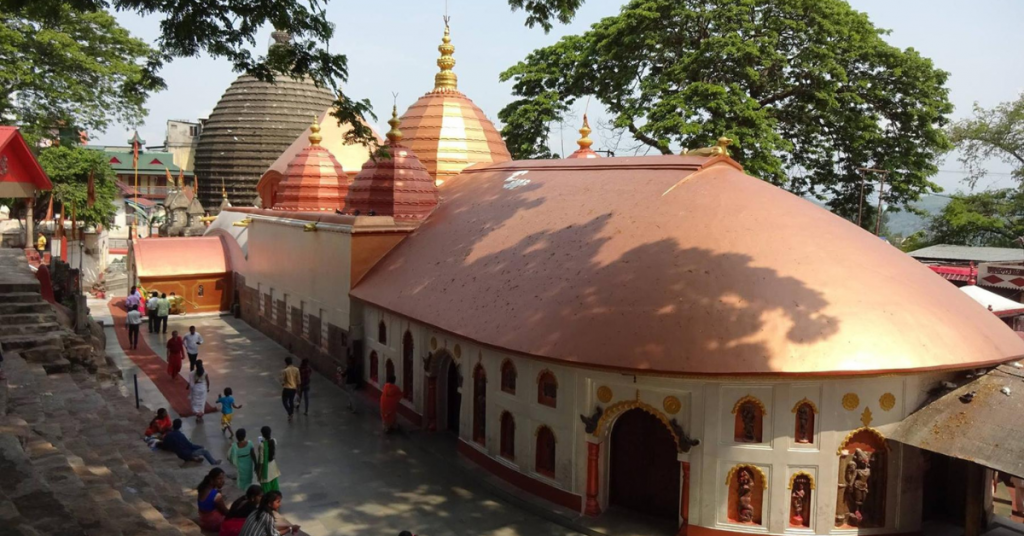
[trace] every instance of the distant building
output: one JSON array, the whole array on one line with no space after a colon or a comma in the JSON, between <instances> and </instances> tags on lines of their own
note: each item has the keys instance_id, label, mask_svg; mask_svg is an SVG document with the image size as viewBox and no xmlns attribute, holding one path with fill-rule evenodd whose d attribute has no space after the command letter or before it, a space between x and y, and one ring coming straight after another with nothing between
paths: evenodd
<instances>
[{"instance_id":1,"label":"distant building","mask_svg":"<svg viewBox=\"0 0 1024 536\"><path fill-rule=\"evenodd\" d=\"M935 272L958 286L971 285L976 284L988 288L1000 296L1018 301L1024 298L1024 249L1017 248L978 247L941 244L913 251L909 255L926 265Z\"/></svg>"},{"instance_id":2,"label":"distant building","mask_svg":"<svg viewBox=\"0 0 1024 536\"><path fill-rule=\"evenodd\" d=\"M172 155L174 164L187 172L194 171L195 153L202 130L202 125L199 121L168 120L165 138L163 146L149 148L153 150L170 153Z\"/></svg>"}]
</instances>

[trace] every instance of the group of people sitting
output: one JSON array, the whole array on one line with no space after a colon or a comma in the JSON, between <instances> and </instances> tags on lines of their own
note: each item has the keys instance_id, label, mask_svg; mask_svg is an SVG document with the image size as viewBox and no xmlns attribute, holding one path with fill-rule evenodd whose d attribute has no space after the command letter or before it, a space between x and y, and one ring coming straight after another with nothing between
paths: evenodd
<instances>
[{"instance_id":1,"label":"group of people sitting","mask_svg":"<svg viewBox=\"0 0 1024 536\"><path fill-rule=\"evenodd\" d=\"M181 419L171 420L165 408L160 408L144 433L144 439L150 447L172 452L184 461L202 462L205 458L211 465L219 465L221 461L214 458L210 452L201 445L193 444L181 431L182 423Z\"/></svg>"},{"instance_id":2,"label":"group of people sitting","mask_svg":"<svg viewBox=\"0 0 1024 536\"><path fill-rule=\"evenodd\" d=\"M221 468L213 468L206 476L197 488L200 526L203 531L216 533L220 536L275 536L298 533L299 526L278 522L277 514L282 502L282 492L274 490L265 492L260 485L250 485L243 496L238 498L228 507L222 491L226 481L226 474Z\"/></svg>"}]
</instances>

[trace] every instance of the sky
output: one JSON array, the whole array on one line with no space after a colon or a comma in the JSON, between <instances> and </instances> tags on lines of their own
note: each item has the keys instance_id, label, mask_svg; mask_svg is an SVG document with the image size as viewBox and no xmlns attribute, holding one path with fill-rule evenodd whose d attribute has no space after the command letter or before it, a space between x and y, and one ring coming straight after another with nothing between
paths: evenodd
<instances>
[{"instance_id":1,"label":"sky","mask_svg":"<svg viewBox=\"0 0 1024 536\"><path fill-rule=\"evenodd\" d=\"M974 0L968 5L958 0L849 0L854 9L867 13L877 27L892 30L887 40L896 47L915 49L951 75L948 83L955 119L970 116L974 102L987 108L1014 99L1024 91L1024 32L1019 32L1019 21L1024 20L1024 3L1019 0ZM397 91L399 113L432 88L445 11L445 0L398 0L384 3L330 0L327 18L337 26L328 49L345 53L349 62L349 82L343 87L352 98L370 98L378 118L375 125L380 132L387 132L393 93ZM524 12L512 12L505 0L447 0L460 90L472 99L496 124L498 111L512 100L511 83L499 83L499 73L523 59L532 50L553 44L562 36L582 33L601 18L617 14L625 0L587 0L571 25L557 25L547 34L540 28L526 28ZM204 57L175 59L161 71L168 88L150 97L148 118L139 128L140 136L152 145L162 144L168 119L196 120L209 115L223 92L237 76L228 61ZM118 21L134 35L153 43L158 33L159 18L118 12ZM965 188L961 163L952 154L939 166L942 171L932 179L948 192ZM556 126L550 140L553 150L565 155L575 149L578 125L567 125L561 134ZM1012 186L1008 165L993 161L989 166L990 175L978 185L978 189ZM132 130L121 124L95 135L90 144L124 145ZM615 144L605 132L594 125L603 115L595 101L589 109L595 149L603 149ZM253 49L262 53L270 43L270 27L261 32ZM582 102L576 120L582 115Z\"/></svg>"}]
</instances>

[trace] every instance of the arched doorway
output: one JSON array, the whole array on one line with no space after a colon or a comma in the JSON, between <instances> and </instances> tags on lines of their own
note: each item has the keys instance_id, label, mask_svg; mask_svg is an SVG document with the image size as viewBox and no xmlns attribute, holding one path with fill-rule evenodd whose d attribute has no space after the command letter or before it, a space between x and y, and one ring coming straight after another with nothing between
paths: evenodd
<instances>
[{"instance_id":1,"label":"arched doorway","mask_svg":"<svg viewBox=\"0 0 1024 536\"><path fill-rule=\"evenodd\" d=\"M446 393L446 422L447 430L451 431L457 436L459 435L460 421L461 398L460 387L460 374L458 365L453 360L449 360L447 370Z\"/></svg>"},{"instance_id":2,"label":"arched doorway","mask_svg":"<svg viewBox=\"0 0 1024 536\"><path fill-rule=\"evenodd\" d=\"M634 409L624 412L615 422L610 437L609 503L651 515L676 521L679 514L680 467L675 440L671 432L658 418L640 409Z\"/></svg>"}]
</instances>

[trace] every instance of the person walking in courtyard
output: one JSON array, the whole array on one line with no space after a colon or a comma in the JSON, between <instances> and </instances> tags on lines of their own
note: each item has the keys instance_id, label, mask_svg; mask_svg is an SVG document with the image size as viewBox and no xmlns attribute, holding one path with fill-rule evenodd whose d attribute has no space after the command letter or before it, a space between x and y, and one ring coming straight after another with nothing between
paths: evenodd
<instances>
[{"instance_id":1,"label":"person walking in courtyard","mask_svg":"<svg viewBox=\"0 0 1024 536\"><path fill-rule=\"evenodd\" d=\"M233 415L233 409L242 409L242 405L235 405L235 401L232 395L233 393L232 388L225 388L223 393L216 401L217 404L221 405L221 410L222 416L221 421L222 435L225 430L229 432L229 437L233 439L234 433L230 426Z\"/></svg>"},{"instance_id":2,"label":"person walking in courtyard","mask_svg":"<svg viewBox=\"0 0 1024 536\"><path fill-rule=\"evenodd\" d=\"M126 319L126 324L128 332L129 343L132 350L137 349L139 336L140 327L142 322L142 317L137 304L130 307Z\"/></svg>"},{"instance_id":3,"label":"person walking in courtyard","mask_svg":"<svg viewBox=\"0 0 1024 536\"><path fill-rule=\"evenodd\" d=\"M159 328L158 311L159 300L157 292L153 291L146 301L146 308L149 331L149 333L157 333Z\"/></svg>"},{"instance_id":4,"label":"person walking in courtyard","mask_svg":"<svg viewBox=\"0 0 1024 536\"><path fill-rule=\"evenodd\" d=\"M268 425L261 428L261 437L259 438L258 453L258 479L265 493L279 490L278 479L280 475L277 462L277 452L276 439L271 438L272 430Z\"/></svg>"},{"instance_id":5,"label":"person walking in courtyard","mask_svg":"<svg viewBox=\"0 0 1024 536\"><path fill-rule=\"evenodd\" d=\"M189 326L189 333L184 336L184 342L190 365L190 372L195 369L195 364L198 358L199 347L204 341L202 337L196 330L195 326Z\"/></svg>"},{"instance_id":6,"label":"person walking in courtyard","mask_svg":"<svg viewBox=\"0 0 1024 536\"><path fill-rule=\"evenodd\" d=\"M249 489L252 484L254 474L256 473L257 467L256 463L257 453L256 448L252 442L247 439L247 433L245 429L239 429L234 436L236 440L229 449L228 459L237 470L237 484L239 488L244 490Z\"/></svg>"},{"instance_id":7,"label":"person walking in courtyard","mask_svg":"<svg viewBox=\"0 0 1024 536\"><path fill-rule=\"evenodd\" d=\"M124 302L126 310L131 311L133 307L141 307L141 295L138 290L136 286L132 286L129 293Z\"/></svg>"},{"instance_id":8,"label":"person walking in courtyard","mask_svg":"<svg viewBox=\"0 0 1024 536\"><path fill-rule=\"evenodd\" d=\"M300 375L300 383L298 393L298 403L295 411L299 410L298 406L304 406L304 415L308 416L309 404L309 398L312 370L309 359L305 358L301 361L299 369Z\"/></svg>"},{"instance_id":9,"label":"person walking in courtyard","mask_svg":"<svg viewBox=\"0 0 1024 536\"><path fill-rule=\"evenodd\" d=\"M172 426L172 430L166 434L160 444L160 448L174 453L181 459L185 461L193 461L200 462L204 459L212 465L219 465L222 461L214 459L210 452L200 445L193 444L181 431L182 422L181 419L174 419Z\"/></svg>"},{"instance_id":10,"label":"person walking in courtyard","mask_svg":"<svg viewBox=\"0 0 1024 536\"><path fill-rule=\"evenodd\" d=\"M199 514L199 525L202 530L208 532L219 532L221 525L229 511L223 494L221 490L226 482L226 475L224 470L218 467L210 470L197 487L197 503Z\"/></svg>"},{"instance_id":11,"label":"person walking in courtyard","mask_svg":"<svg viewBox=\"0 0 1024 536\"><path fill-rule=\"evenodd\" d=\"M300 382L300 370L294 366L292 357L285 357L286 368L281 372L282 396L282 401L288 415L288 421L292 422L295 406L295 398Z\"/></svg>"},{"instance_id":12,"label":"person walking in courtyard","mask_svg":"<svg viewBox=\"0 0 1024 536\"><path fill-rule=\"evenodd\" d=\"M158 300L157 311L157 332L167 333L167 324L170 311L170 303L167 297L166 293L162 293Z\"/></svg>"},{"instance_id":13,"label":"person walking in courtyard","mask_svg":"<svg viewBox=\"0 0 1024 536\"><path fill-rule=\"evenodd\" d=\"M167 371L172 379L176 379L182 369L184 349L184 342L175 329L166 343L168 368Z\"/></svg>"},{"instance_id":14,"label":"person walking in courtyard","mask_svg":"<svg viewBox=\"0 0 1024 536\"><path fill-rule=\"evenodd\" d=\"M246 519L239 536L282 536L289 533L296 534L301 528L297 525L276 525L276 515L282 503L282 494L278 491L272 491L264 494L259 508Z\"/></svg>"},{"instance_id":15,"label":"person walking in courtyard","mask_svg":"<svg viewBox=\"0 0 1024 536\"><path fill-rule=\"evenodd\" d=\"M190 373L188 384L186 389L190 390L190 400L191 408L196 417L196 424L203 422L203 418L208 392L210 385L209 377L204 368L202 360L197 360L196 365L196 370Z\"/></svg>"},{"instance_id":16,"label":"person walking in courtyard","mask_svg":"<svg viewBox=\"0 0 1024 536\"><path fill-rule=\"evenodd\" d=\"M391 433L397 426L397 410L403 395L402 391L396 384L396 379L394 375L389 375L383 388L380 402L383 427L385 433Z\"/></svg>"}]
</instances>

